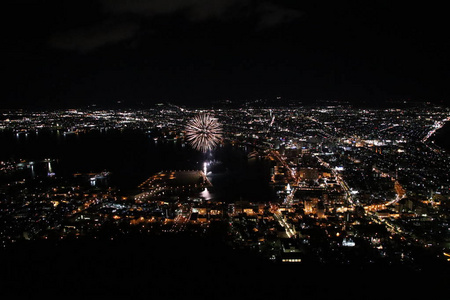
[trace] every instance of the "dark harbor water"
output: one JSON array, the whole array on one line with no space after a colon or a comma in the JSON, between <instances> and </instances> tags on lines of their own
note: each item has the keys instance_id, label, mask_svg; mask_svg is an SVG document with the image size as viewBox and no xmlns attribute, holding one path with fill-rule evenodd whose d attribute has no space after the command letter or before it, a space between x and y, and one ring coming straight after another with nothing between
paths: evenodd
<instances>
[{"instance_id":1,"label":"dark harbor water","mask_svg":"<svg viewBox=\"0 0 450 300\"><path fill-rule=\"evenodd\" d=\"M437 145L441 147L450 153L450 122L446 122L446 124L440 129L436 131L433 137L433 139Z\"/></svg>"},{"instance_id":2,"label":"dark harbor water","mask_svg":"<svg viewBox=\"0 0 450 300\"><path fill-rule=\"evenodd\" d=\"M124 190L133 190L142 182L154 173L164 170L202 170L204 162L212 162L208 168L208 176L213 185L209 192L208 197L227 202L240 200L259 201L270 201L273 196L272 188L269 186L270 162L258 159L248 159L247 154L254 149L243 147L237 147L226 144L206 154L197 151L182 142L160 140L156 141L148 134L137 130L121 131L111 130L106 132L92 131L87 133L71 134L66 134L62 132L41 130L37 133L33 133L16 135L8 131L0 131L0 161L9 159L35 161L46 159L57 159L52 164L52 171L58 176L70 178L76 173L110 171L112 175L109 184ZM42 166L36 165L34 172L41 175L46 176L48 169L47 165Z\"/></svg>"},{"instance_id":3,"label":"dark harbor water","mask_svg":"<svg viewBox=\"0 0 450 300\"><path fill-rule=\"evenodd\" d=\"M434 142L440 147L444 148L446 151L450 153L450 122L446 122L444 126L435 133L433 137Z\"/></svg>"}]
</instances>

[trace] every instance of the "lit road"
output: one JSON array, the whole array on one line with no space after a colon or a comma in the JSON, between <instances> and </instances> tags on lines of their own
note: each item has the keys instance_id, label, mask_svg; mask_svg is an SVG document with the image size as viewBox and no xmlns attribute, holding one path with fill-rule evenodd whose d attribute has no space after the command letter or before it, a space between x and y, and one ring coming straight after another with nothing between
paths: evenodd
<instances>
[{"instance_id":1,"label":"lit road","mask_svg":"<svg viewBox=\"0 0 450 300\"><path fill-rule=\"evenodd\" d=\"M381 218L378 214L374 212L366 211L366 215L373 221L378 224L384 225L389 232L393 234L398 234L404 236L405 232L400 228L391 222L390 220ZM350 189L345 181L334 169L333 173L341 186L347 194L348 200L352 207L356 207L356 203L353 201L352 196L350 192ZM405 197L403 190L400 185L397 190L397 197L386 205L392 204L396 202ZM320 160L321 164L329 168L329 164L325 162L319 157L315 156Z\"/></svg>"},{"instance_id":2,"label":"lit road","mask_svg":"<svg viewBox=\"0 0 450 300\"><path fill-rule=\"evenodd\" d=\"M403 240L407 239L412 242L420 242L421 244L425 244L425 241L419 239L412 234L403 230L401 227L395 224L389 219L380 217L376 212L366 211L366 216L372 221L377 224L383 225L391 234L400 236ZM354 202L351 194L350 189L345 181L335 170L332 170L337 180L341 186L347 194L349 203L352 207L356 207L357 203ZM395 189L397 194L396 198L386 203L385 206L394 204L395 203L406 197L406 192L404 188L396 180L395 185ZM321 164L328 168L330 168L329 164L321 159L320 157L316 156L319 160ZM385 176L390 177L388 174L381 171L375 168L374 171L379 173Z\"/></svg>"},{"instance_id":3,"label":"lit road","mask_svg":"<svg viewBox=\"0 0 450 300\"><path fill-rule=\"evenodd\" d=\"M444 126L447 121L450 121L450 117L448 117L443 120L435 122L435 123L432 127L432 128L428 133L422 140L424 143L438 130Z\"/></svg>"},{"instance_id":4,"label":"lit road","mask_svg":"<svg viewBox=\"0 0 450 300\"><path fill-rule=\"evenodd\" d=\"M406 194L404 194L397 192L396 198L390 201L385 204L387 206L392 205L405 198L406 198Z\"/></svg>"},{"instance_id":5,"label":"lit road","mask_svg":"<svg viewBox=\"0 0 450 300\"><path fill-rule=\"evenodd\" d=\"M172 228L168 231L173 232L180 232L185 230L186 228L186 226L189 222L190 218L190 214L187 216L182 216L180 213L174 220L174 222Z\"/></svg>"},{"instance_id":6,"label":"lit road","mask_svg":"<svg viewBox=\"0 0 450 300\"><path fill-rule=\"evenodd\" d=\"M286 196L284 203L290 205L292 205L293 201L293 198L297 190L297 187L294 187L291 191L289 195ZM298 186L298 181L297 184Z\"/></svg>"},{"instance_id":7,"label":"lit road","mask_svg":"<svg viewBox=\"0 0 450 300\"><path fill-rule=\"evenodd\" d=\"M386 203L385 206L387 206L392 205L405 198L406 196L406 192L405 190L398 181L399 180L395 180L395 184L396 198ZM373 168L372 170L379 174L380 174L384 177L392 177L387 173L383 172L377 168Z\"/></svg>"},{"instance_id":8,"label":"lit road","mask_svg":"<svg viewBox=\"0 0 450 300\"><path fill-rule=\"evenodd\" d=\"M273 214L275 218L284 229L288 237L291 238L296 236L296 231L294 226L286 221L281 212L278 206L273 204L272 206L271 204L271 211Z\"/></svg>"},{"instance_id":9,"label":"lit road","mask_svg":"<svg viewBox=\"0 0 450 300\"><path fill-rule=\"evenodd\" d=\"M286 162L284 158L280 155L278 151L273 150L269 152L269 156L270 156L274 159L279 161L288 171L288 176L291 181L290 183L293 188L290 194L286 196L284 203L287 204L292 204L293 198L297 189L299 182L300 179L296 173Z\"/></svg>"},{"instance_id":10,"label":"lit road","mask_svg":"<svg viewBox=\"0 0 450 300\"><path fill-rule=\"evenodd\" d=\"M291 182L294 187L289 195L286 196L285 200L285 204L292 204L293 198L297 188L299 180L296 175L295 171L291 169L282 156L276 151L272 150L268 155L271 156L275 159L279 161L288 171L288 176ZM286 221L277 205L271 205L271 211L275 218L279 223L285 230L288 237L291 238L296 236L296 232L293 225Z\"/></svg>"},{"instance_id":11,"label":"lit road","mask_svg":"<svg viewBox=\"0 0 450 300\"><path fill-rule=\"evenodd\" d=\"M390 220L381 218L376 212L374 212L366 211L367 215L369 216L371 220L378 224L383 225L384 225L389 232L393 234L398 234L403 236L406 233L397 226L391 223Z\"/></svg>"},{"instance_id":12,"label":"lit road","mask_svg":"<svg viewBox=\"0 0 450 300\"><path fill-rule=\"evenodd\" d=\"M288 171L288 176L291 181L293 188L290 194L286 196L284 203L290 205L288 204L292 204L293 198L297 189L298 183L299 183L299 179L294 170L292 170L286 162L284 158L280 155L278 151L273 150L269 154L281 163ZM296 237L296 231L294 226L288 222L283 216L278 206L276 205L272 205L271 210L275 218L284 229L286 233L289 238Z\"/></svg>"},{"instance_id":13,"label":"lit road","mask_svg":"<svg viewBox=\"0 0 450 300\"><path fill-rule=\"evenodd\" d=\"M331 168L331 166L321 158L319 156L315 155L313 155L317 158L321 165L331 170L337 181L342 188L346 193L347 195L347 199L352 206L355 205L352 198L351 191L348 185L339 173L337 173L335 169Z\"/></svg>"},{"instance_id":14,"label":"lit road","mask_svg":"<svg viewBox=\"0 0 450 300\"><path fill-rule=\"evenodd\" d=\"M179 232L184 231L191 218L192 210L190 206L182 206L180 209L180 213L175 217L174 222L169 232Z\"/></svg>"},{"instance_id":15,"label":"lit road","mask_svg":"<svg viewBox=\"0 0 450 300\"><path fill-rule=\"evenodd\" d=\"M269 152L269 156L271 156L280 162L288 171L290 179L296 182L297 182L296 176L295 175L295 171L291 169L287 163L286 162L284 158L280 155L278 151L273 150Z\"/></svg>"}]
</instances>

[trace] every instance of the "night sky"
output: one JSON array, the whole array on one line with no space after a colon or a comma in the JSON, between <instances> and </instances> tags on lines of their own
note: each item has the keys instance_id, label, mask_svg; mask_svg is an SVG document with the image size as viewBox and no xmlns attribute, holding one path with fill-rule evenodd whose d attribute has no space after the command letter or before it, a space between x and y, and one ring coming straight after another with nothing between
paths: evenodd
<instances>
[{"instance_id":1,"label":"night sky","mask_svg":"<svg viewBox=\"0 0 450 300\"><path fill-rule=\"evenodd\" d=\"M0 108L19 107L74 107L92 104L111 105L116 103L149 105L165 101L189 105L202 105L213 101L229 99L238 103L250 99L282 97L301 101L324 99L377 102L392 99L410 99L445 103L449 97L449 59L450 47L448 10L442 6L422 1L358 1L184 0L117 0L31 1L15 0L1 3L2 41L1 50L3 75Z\"/></svg>"}]
</instances>

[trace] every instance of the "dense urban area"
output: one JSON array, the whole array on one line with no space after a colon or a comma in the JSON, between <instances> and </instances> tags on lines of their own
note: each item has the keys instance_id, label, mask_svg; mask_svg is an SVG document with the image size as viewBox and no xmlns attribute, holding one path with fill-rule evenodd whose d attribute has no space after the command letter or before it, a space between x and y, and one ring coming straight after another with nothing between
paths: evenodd
<instances>
[{"instance_id":1,"label":"dense urban area","mask_svg":"<svg viewBox=\"0 0 450 300\"><path fill-rule=\"evenodd\" d=\"M435 106L365 109L339 105L312 107L264 107L258 105L237 108L191 109L162 103L151 109L127 109L103 110L94 108L45 111L6 110L0 111L0 131L19 140L47 132L63 137L95 132L141 130L155 143L185 143L184 128L186 121L201 111L213 114L223 126L223 141L218 147L245 147L248 161L264 161L270 165L269 183L274 192L273 201L237 201L217 200L207 195L214 187L209 178L211 169L221 162L206 160L200 170L165 170L152 174L132 192L125 192L108 183L109 170L98 170L93 173L78 173L65 177L53 171L54 157L43 157L39 160L16 157L0 162L0 246L4 249L37 240L118 239L131 236L186 236L194 238L218 237L234 251L250 253L274 264L363 265L404 265L418 270L427 264L450 264L450 155L434 143L433 134L450 120L450 109ZM45 169L45 176L35 175L35 168Z\"/></svg>"}]
</instances>

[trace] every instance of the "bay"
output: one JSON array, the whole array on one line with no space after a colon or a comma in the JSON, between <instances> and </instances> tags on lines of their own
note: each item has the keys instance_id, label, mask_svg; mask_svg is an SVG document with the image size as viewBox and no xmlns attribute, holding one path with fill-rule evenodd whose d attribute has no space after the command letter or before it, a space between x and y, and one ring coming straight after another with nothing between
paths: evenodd
<instances>
[{"instance_id":1,"label":"bay","mask_svg":"<svg viewBox=\"0 0 450 300\"><path fill-rule=\"evenodd\" d=\"M233 146L227 143L206 154L195 150L181 140L169 140L161 139L155 140L154 136L140 130L126 130L90 131L85 133L71 134L65 134L59 131L39 130L41 131L17 135L9 131L0 131L0 160L12 159L16 160L22 159L30 161L47 159L53 159L57 160L52 167L57 176L69 178L75 173L80 173L109 171L112 175L109 184L124 190L133 190L142 182L156 172L167 170L203 170L205 161L209 163L207 169L208 176L213 185L203 196L219 201L230 202L242 200L270 202L275 196L272 188L269 184L271 162L261 159L248 159L247 154L254 149L243 146Z\"/></svg>"},{"instance_id":2,"label":"bay","mask_svg":"<svg viewBox=\"0 0 450 300\"><path fill-rule=\"evenodd\" d=\"M436 144L450 153L450 122L446 122L444 126L440 129L436 131L433 137L433 140Z\"/></svg>"}]
</instances>

